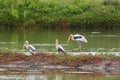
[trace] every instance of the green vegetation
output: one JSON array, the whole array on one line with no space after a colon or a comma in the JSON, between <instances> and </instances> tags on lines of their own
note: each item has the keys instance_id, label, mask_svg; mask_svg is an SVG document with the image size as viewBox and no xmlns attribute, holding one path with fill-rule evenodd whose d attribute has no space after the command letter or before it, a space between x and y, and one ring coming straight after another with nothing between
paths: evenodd
<instances>
[{"instance_id":1,"label":"green vegetation","mask_svg":"<svg viewBox=\"0 0 120 80\"><path fill-rule=\"evenodd\" d=\"M16 29L14 30L32 29L36 30L41 29L63 29L69 29L67 28L74 29L97 29L103 30L114 29L118 29L120 25L120 0L0 0L0 23L1 29L11 29L9 30Z\"/></svg>"}]
</instances>

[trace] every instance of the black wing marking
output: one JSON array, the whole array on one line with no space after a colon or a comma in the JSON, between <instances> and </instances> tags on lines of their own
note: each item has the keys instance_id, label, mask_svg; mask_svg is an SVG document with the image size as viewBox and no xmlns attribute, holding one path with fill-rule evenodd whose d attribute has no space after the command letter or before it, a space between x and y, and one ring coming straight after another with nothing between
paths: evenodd
<instances>
[{"instance_id":1,"label":"black wing marking","mask_svg":"<svg viewBox=\"0 0 120 80\"><path fill-rule=\"evenodd\" d=\"M64 53L66 52L60 48L58 48L58 52L61 53L59 52Z\"/></svg>"},{"instance_id":2,"label":"black wing marking","mask_svg":"<svg viewBox=\"0 0 120 80\"><path fill-rule=\"evenodd\" d=\"M81 36L75 36L72 38L77 39L79 39L83 37Z\"/></svg>"}]
</instances>

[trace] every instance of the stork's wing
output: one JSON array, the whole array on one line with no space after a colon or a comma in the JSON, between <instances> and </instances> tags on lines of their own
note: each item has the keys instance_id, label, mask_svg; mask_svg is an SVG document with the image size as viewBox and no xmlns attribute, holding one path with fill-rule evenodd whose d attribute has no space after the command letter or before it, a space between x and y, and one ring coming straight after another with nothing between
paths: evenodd
<instances>
[{"instance_id":1,"label":"stork's wing","mask_svg":"<svg viewBox=\"0 0 120 80\"><path fill-rule=\"evenodd\" d=\"M84 42L87 43L87 39L82 35L76 34L73 36L73 40L78 41Z\"/></svg>"},{"instance_id":2,"label":"stork's wing","mask_svg":"<svg viewBox=\"0 0 120 80\"><path fill-rule=\"evenodd\" d=\"M34 50L32 51L36 50L34 46L30 45L29 44L28 49Z\"/></svg>"},{"instance_id":3,"label":"stork's wing","mask_svg":"<svg viewBox=\"0 0 120 80\"><path fill-rule=\"evenodd\" d=\"M78 34L74 34L76 35L73 35L73 37L76 41L76 39L80 39L84 36Z\"/></svg>"},{"instance_id":4,"label":"stork's wing","mask_svg":"<svg viewBox=\"0 0 120 80\"><path fill-rule=\"evenodd\" d=\"M64 48L60 45L58 45L58 49L62 49L60 50L65 51Z\"/></svg>"}]
</instances>

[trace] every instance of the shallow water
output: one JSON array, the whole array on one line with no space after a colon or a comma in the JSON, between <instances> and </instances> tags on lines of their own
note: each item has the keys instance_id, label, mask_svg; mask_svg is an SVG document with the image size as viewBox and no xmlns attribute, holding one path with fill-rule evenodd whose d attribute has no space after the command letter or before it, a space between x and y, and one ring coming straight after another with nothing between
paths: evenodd
<instances>
[{"instance_id":1,"label":"shallow water","mask_svg":"<svg viewBox=\"0 0 120 80\"><path fill-rule=\"evenodd\" d=\"M76 34L75 33L84 35L87 38L88 42L89 43L81 43L82 48L82 52L120 52L120 42L119 44L120 38L120 33L116 32L110 32L112 31L106 32L101 32L85 31L55 31L49 30L45 30L43 31L1 31L0 34L0 50L5 51L11 51L22 52L26 52L26 51L25 47L23 50L23 45L26 40L28 40L32 45L36 47L37 51L48 52L56 52L55 45L55 40L56 38L59 39L59 43L64 47L67 52L79 52L79 50L77 42L71 40L69 44L66 44L67 39L70 33Z\"/></svg>"},{"instance_id":2,"label":"shallow water","mask_svg":"<svg viewBox=\"0 0 120 80\"><path fill-rule=\"evenodd\" d=\"M89 70L85 71L80 69L58 69L60 70L56 69L14 69L16 68L12 69L13 68L9 69L11 68L7 69L9 68L1 70L0 71L0 80L119 80L120 78L120 72L112 70L109 71L105 70L95 70L91 71Z\"/></svg>"},{"instance_id":3,"label":"shallow water","mask_svg":"<svg viewBox=\"0 0 120 80\"><path fill-rule=\"evenodd\" d=\"M89 43L81 43L82 47L82 53L85 54L91 53L95 54L99 52L115 52L120 54L120 42L119 44L120 38L120 33L112 32L102 32L84 31L58 31L46 30L44 31L5 31L1 31L0 34L0 51L7 51L20 52L24 53L29 54L25 48L23 48L23 45L26 39L27 40L37 49L37 52L57 52L55 46L55 40L56 38L59 39L59 43L64 47L66 51L72 54L76 54L79 53L79 49L77 43L78 42L72 41L71 40L69 44L66 44L67 39L69 34L71 33L75 34L76 33L84 35L87 38L88 42ZM64 69L66 70L60 69L61 70L55 69L24 69L6 68L0 68L0 80L120 80L120 71L118 70L89 70L85 71L80 69Z\"/></svg>"}]
</instances>

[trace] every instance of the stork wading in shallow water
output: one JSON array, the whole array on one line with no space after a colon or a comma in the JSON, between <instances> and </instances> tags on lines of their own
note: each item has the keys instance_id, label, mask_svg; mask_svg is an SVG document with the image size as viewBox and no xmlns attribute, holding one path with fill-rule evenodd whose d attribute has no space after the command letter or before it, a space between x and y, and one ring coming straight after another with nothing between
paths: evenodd
<instances>
[{"instance_id":1,"label":"stork wading in shallow water","mask_svg":"<svg viewBox=\"0 0 120 80\"><path fill-rule=\"evenodd\" d=\"M59 53L63 53L66 54L66 53L63 47L59 44L58 39L56 39L56 48Z\"/></svg>"},{"instance_id":2,"label":"stork wading in shallow water","mask_svg":"<svg viewBox=\"0 0 120 80\"><path fill-rule=\"evenodd\" d=\"M28 43L30 42L26 41L25 42L23 46L24 48L25 46L27 50L33 55L36 50L35 47Z\"/></svg>"},{"instance_id":3,"label":"stork wading in shallow water","mask_svg":"<svg viewBox=\"0 0 120 80\"><path fill-rule=\"evenodd\" d=\"M74 34L70 34L68 38L67 43L68 44L71 39L78 42L78 45L81 53L81 46L80 42L88 43L87 42L87 40L83 35L77 34L72 35Z\"/></svg>"}]
</instances>

